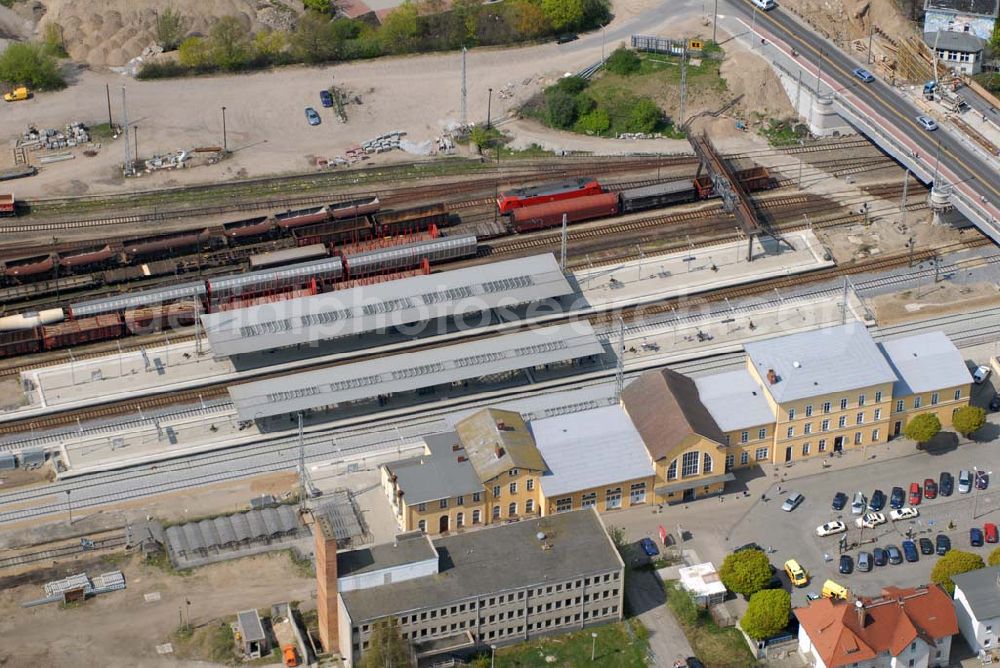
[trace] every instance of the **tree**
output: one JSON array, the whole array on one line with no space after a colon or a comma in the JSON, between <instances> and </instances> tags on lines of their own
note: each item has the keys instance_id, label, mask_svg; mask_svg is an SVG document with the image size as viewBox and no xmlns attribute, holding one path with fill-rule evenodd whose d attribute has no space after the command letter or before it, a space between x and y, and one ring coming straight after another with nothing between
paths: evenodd
<instances>
[{"instance_id":1,"label":"tree","mask_svg":"<svg viewBox=\"0 0 1000 668\"><path fill-rule=\"evenodd\" d=\"M546 96L546 108L549 124L553 127L561 129L565 129L571 127L576 119L576 100L573 95L562 90L556 89L548 92Z\"/></svg>"},{"instance_id":2,"label":"tree","mask_svg":"<svg viewBox=\"0 0 1000 668\"><path fill-rule=\"evenodd\" d=\"M940 432L941 428L940 421L936 415L931 413L926 413L917 416L908 422L904 430L904 436L919 443L924 443L930 440Z\"/></svg>"},{"instance_id":3,"label":"tree","mask_svg":"<svg viewBox=\"0 0 1000 668\"><path fill-rule=\"evenodd\" d=\"M187 67L198 69L204 69L209 67L212 63L208 41L201 37L193 36L186 39L179 45L178 52L178 57L181 64Z\"/></svg>"},{"instance_id":4,"label":"tree","mask_svg":"<svg viewBox=\"0 0 1000 668\"><path fill-rule=\"evenodd\" d=\"M766 587L771 578L771 567L767 557L763 551L754 549L748 549L726 555L719 572L722 583L731 591L746 596L751 596Z\"/></svg>"},{"instance_id":5,"label":"tree","mask_svg":"<svg viewBox=\"0 0 1000 668\"><path fill-rule=\"evenodd\" d=\"M944 587L951 595L954 591L954 584L951 577L959 574L980 569L984 567L983 559L977 554L958 550L951 550L937 560L931 572L931 581Z\"/></svg>"},{"instance_id":6,"label":"tree","mask_svg":"<svg viewBox=\"0 0 1000 668\"><path fill-rule=\"evenodd\" d=\"M1000 546L991 552L987 560L987 564L990 566L995 566L1000 565Z\"/></svg>"},{"instance_id":7,"label":"tree","mask_svg":"<svg viewBox=\"0 0 1000 668\"><path fill-rule=\"evenodd\" d=\"M983 408L974 406L965 406L956 410L953 416L953 426L957 432L967 437L982 428L986 420L986 412Z\"/></svg>"},{"instance_id":8,"label":"tree","mask_svg":"<svg viewBox=\"0 0 1000 668\"><path fill-rule=\"evenodd\" d=\"M255 58L266 63L272 63L276 61L284 50L286 46L286 33L276 30L264 29L254 35L252 46L252 50Z\"/></svg>"},{"instance_id":9,"label":"tree","mask_svg":"<svg viewBox=\"0 0 1000 668\"><path fill-rule=\"evenodd\" d=\"M608 58L605 64L605 69L613 73L626 76L634 73L638 71L641 65L641 60L635 52L620 45Z\"/></svg>"},{"instance_id":10,"label":"tree","mask_svg":"<svg viewBox=\"0 0 1000 668\"><path fill-rule=\"evenodd\" d=\"M304 0L303 3L306 9L322 14L330 15L332 8L332 4L331 0Z\"/></svg>"},{"instance_id":11,"label":"tree","mask_svg":"<svg viewBox=\"0 0 1000 668\"><path fill-rule=\"evenodd\" d=\"M308 13L300 19L290 40L292 53L297 60L309 63L327 62L334 59L339 53L341 43L336 36L330 19L319 14Z\"/></svg>"},{"instance_id":12,"label":"tree","mask_svg":"<svg viewBox=\"0 0 1000 668\"><path fill-rule=\"evenodd\" d=\"M557 31L571 29L581 24L584 17L584 11L583 0L541 0L541 9L549 24Z\"/></svg>"},{"instance_id":13,"label":"tree","mask_svg":"<svg viewBox=\"0 0 1000 668\"><path fill-rule=\"evenodd\" d=\"M224 16L213 25L209 36L213 63L223 69L232 71L241 69L247 65L251 58L250 32L236 16Z\"/></svg>"},{"instance_id":14,"label":"tree","mask_svg":"<svg viewBox=\"0 0 1000 668\"><path fill-rule=\"evenodd\" d=\"M393 617L387 617L373 623L368 648L362 656L361 668L402 668L411 666L409 645L401 636L397 620Z\"/></svg>"},{"instance_id":15,"label":"tree","mask_svg":"<svg viewBox=\"0 0 1000 668\"><path fill-rule=\"evenodd\" d=\"M648 133L652 133L660 122L662 117L662 111L652 99L643 97L639 99L633 104L629 113L628 122L628 131L633 132Z\"/></svg>"},{"instance_id":16,"label":"tree","mask_svg":"<svg viewBox=\"0 0 1000 668\"><path fill-rule=\"evenodd\" d=\"M757 592L750 597L746 612L740 622L740 626L747 635L756 640L762 640L774 636L788 625L791 609L789 593L782 589L772 589Z\"/></svg>"},{"instance_id":17,"label":"tree","mask_svg":"<svg viewBox=\"0 0 1000 668\"><path fill-rule=\"evenodd\" d=\"M611 123L608 114L602 109L595 109L581 116L577 122L577 128L584 133L600 135L609 129Z\"/></svg>"},{"instance_id":18,"label":"tree","mask_svg":"<svg viewBox=\"0 0 1000 668\"><path fill-rule=\"evenodd\" d=\"M471 129L469 137L471 142L477 146L480 150L494 148L501 140L503 136L498 129L492 127L487 129L483 126L476 126Z\"/></svg>"},{"instance_id":19,"label":"tree","mask_svg":"<svg viewBox=\"0 0 1000 668\"><path fill-rule=\"evenodd\" d=\"M416 45L416 40L418 33L418 10L416 5L409 0L405 0L403 4L396 7L385 18L379 32L379 36L385 50L391 53L401 53L413 50Z\"/></svg>"},{"instance_id":20,"label":"tree","mask_svg":"<svg viewBox=\"0 0 1000 668\"><path fill-rule=\"evenodd\" d=\"M1000 20L994 25L994 30L988 43L991 51L996 55L996 54L1000 53Z\"/></svg>"},{"instance_id":21,"label":"tree","mask_svg":"<svg viewBox=\"0 0 1000 668\"><path fill-rule=\"evenodd\" d=\"M64 88L66 84L60 71L57 60L42 45L34 43L20 43L16 42L9 45L0 56L0 79L10 85L25 85L38 90L52 90Z\"/></svg>"},{"instance_id":22,"label":"tree","mask_svg":"<svg viewBox=\"0 0 1000 668\"><path fill-rule=\"evenodd\" d=\"M48 53L54 57L59 58L68 56L65 46L62 26L58 23L53 21L46 24L44 31L43 43L44 43Z\"/></svg>"},{"instance_id":23,"label":"tree","mask_svg":"<svg viewBox=\"0 0 1000 668\"><path fill-rule=\"evenodd\" d=\"M183 40L189 24L188 18L172 8L168 6L157 16L155 34L157 43L167 52L177 48Z\"/></svg>"},{"instance_id":24,"label":"tree","mask_svg":"<svg viewBox=\"0 0 1000 668\"><path fill-rule=\"evenodd\" d=\"M528 39L536 37L548 32L551 28L540 6L528 0L514 0L502 4L507 12L513 27L519 37Z\"/></svg>"}]
</instances>

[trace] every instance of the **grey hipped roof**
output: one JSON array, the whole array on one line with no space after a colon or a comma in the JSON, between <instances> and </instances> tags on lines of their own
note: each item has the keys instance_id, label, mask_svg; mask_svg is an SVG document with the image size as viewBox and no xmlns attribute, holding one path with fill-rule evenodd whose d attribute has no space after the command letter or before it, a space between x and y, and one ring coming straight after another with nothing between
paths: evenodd
<instances>
[{"instance_id":1,"label":"grey hipped roof","mask_svg":"<svg viewBox=\"0 0 1000 668\"><path fill-rule=\"evenodd\" d=\"M552 255L544 254L363 286L300 298L203 315L202 320L215 356L229 356L287 347L362 334L383 329L459 316L565 296L573 292Z\"/></svg>"},{"instance_id":2,"label":"grey hipped roof","mask_svg":"<svg viewBox=\"0 0 1000 668\"><path fill-rule=\"evenodd\" d=\"M380 544L367 548L337 553L337 572L338 578L386 569L436 558L437 554L428 536L419 530L396 535L393 543Z\"/></svg>"},{"instance_id":3,"label":"grey hipped roof","mask_svg":"<svg viewBox=\"0 0 1000 668\"><path fill-rule=\"evenodd\" d=\"M532 421L530 426L539 450L550 471L541 477L542 489L546 497L617 484L654 475L654 468L641 436L622 408L615 405L560 416Z\"/></svg>"},{"instance_id":4,"label":"grey hipped roof","mask_svg":"<svg viewBox=\"0 0 1000 668\"><path fill-rule=\"evenodd\" d=\"M848 324L797 333L744 344L748 358L776 402L781 403L823 395L828 395L896 381L895 374L862 323L854 321ZM767 379L770 369L777 375L777 382L769 384Z\"/></svg>"},{"instance_id":5,"label":"grey hipped roof","mask_svg":"<svg viewBox=\"0 0 1000 668\"><path fill-rule=\"evenodd\" d=\"M415 352L389 356L259 381L230 386L228 390L242 420L250 420L367 399L386 394L413 391L428 387L602 354L603 348L587 322L580 322L532 330Z\"/></svg>"},{"instance_id":6,"label":"grey hipped roof","mask_svg":"<svg viewBox=\"0 0 1000 668\"><path fill-rule=\"evenodd\" d=\"M983 621L1000 617L1000 566L992 566L952 576L956 589L960 589L964 595L972 612L978 621Z\"/></svg>"},{"instance_id":7,"label":"grey hipped roof","mask_svg":"<svg viewBox=\"0 0 1000 668\"><path fill-rule=\"evenodd\" d=\"M767 424L774 422L775 418L764 395L764 391L746 369L741 369L698 378L694 380L700 400L715 420L721 430L726 431L740 430Z\"/></svg>"},{"instance_id":8,"label":"grey hipped roof","mask_svg":"<svg viewBox=\"0 0 1000 668\"><path fill-rule=\"evenodd\" d=\"M936 48L940 51L953 51L969 53L975 53L983 50L985 46L985 41L973 34L969 33L949 31L941 31L939 35L937 32L928 32L923 35L924 42L932 49Z\"/></svg>"},{"instance_id":9,"label":"grey hipped roof","mask_svg":"<svg viewBox=\"0 0 1000 668\"><path fill-rule=\"evenodd\" d=\"M510 469L517 468L539 471L545 470L545 464L523 419L518 412L488 408L476 412L456 424L456 431L470 461L481 481L485 482Z\"/></svg>"},{"instance_id":10,"label":"grey hipped roof","mask_svg":"<svg viewBox=\"0 0 1000 668\"><path fill-rule=\"evenodd\" d=\"M434 545L439 555L439 572L435 575L354 591L342 591L340 595L352 623L356 625L391 615L396 616L412 611L434 608L524 587L552 584L612 571L623 571L624 566L595 510L591 508L457 534L435 540ZM540 541L538 532L545 535Z\"/></svg>"},{"instance_id":11,"label":"grey hipped roof","mask_svg":"<svg viewBox=\"0 0 1000 668\"><path fill-rule=\"evenodd\" d=\"M403 499L408 506L480 492L484 489L475 470L468 460L464 449L453 450L454 446L461 446L456 432L446 432L423 437L430 454L384 465L389 472L396 476L396 484L403 493Z\"/></svg>"},{"instance_id":12,"label":"grey hipped roof","mask_svg":"<svg viewBox=\"0 0 1000 668\"><path fill-rule=\"evenodd\" d=\"M996 17L998 12L998 0L926 0L925 5L925 10L937 10L947 12L952 12L957 14L978 15Z\"/></svg>"},{"instance_id":13,"label":"grey hipped roof","mask_svg":"<svg viewBox=\"0 0 1000 668\"><path fill-rule=\"evenodd\" d=\"M963 357L956 347L943 332L937 331L882 342L877 344L900 379L893 386L893 396L896 397L970 384L972 379Z\"/></svg>"}]
</instances>

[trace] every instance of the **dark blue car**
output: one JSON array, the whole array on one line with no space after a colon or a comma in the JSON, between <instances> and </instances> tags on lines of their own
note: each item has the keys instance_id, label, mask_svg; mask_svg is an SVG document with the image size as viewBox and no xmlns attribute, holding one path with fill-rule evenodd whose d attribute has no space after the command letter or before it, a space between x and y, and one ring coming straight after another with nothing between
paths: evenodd
<instances>
[{"instance_id":1,"label":"dark blue car","mask_svg":"<svg viewBox=\"0 0 1000 668\"><path fill-rule=\"evenodd\" d=\"M641 547L643 551L647 556L652 557L657 556L659 553L658 549L655 543L649 538L645 537L639 541Z\"/></svg>"},{"instance_id":2,"label":"dark blue car","mask_svg":"<svg viewBox=\"0 0 1000 668\"><path fill-rule=\"evenodd\" d=\"M833 499L832 506L832 510L839 511L843 510L847 502L848 498L846 494L842 492L837 492Z\"/></svg>"},{"instance_id":3,"label":"dark blue car","mask_svg":"<svg viewBox=\"0 0 1000 668\"><path fill-rule=\"evenodd\" d=\"M902 548L906 561L911 562L917 562L919 559L919 552L913 540L906 540L902 542Z\"/></svg>"},{"instance_id":4,"label":"dark blue car","mask_svg":"<svg viewBox=\"0 0 1000 668\"><path fill-rule=\"evenodd\" d=\"M334 103L333 98L331 94L328 90L321 90L319 94L322 106L327 108L332 107Z\"/></svg>"},{"instance_id":5,"label":"dark blue car","mask_svg":"<svg viewBox=\"0 0 1000 668\"><path fill-rule=\"evenodd\" d=\"M885 493L881 489L876 489L872 494L869 503L869 509L872 511L880 511L885 507L886 499Z\"/></svg>"},{"instance_id":6,"label":"dark blue car","mask_svg":"<svg viewBox=\"0 0 1000 668\"><path fill-rule=\"evenodd\" d=\"M947 553L951 548L951 544L950 540L948 536L943 534L938 534L936 537L936 553L939 555L943 555Z\"/></svg>"},{"instance_id":7,"label":"dark blue car","mask_svg":"<svg viewBox=\"0 0 1000 668\"><path fill-rule=\"evenodd\" d=\"M893 509L897 509L902 508L905 502L905 491L900 487L893 487L891 491L890 506Z\"/></svg>"},{"instance_id":8,"label":"dark blue car","mask_svg":"<svg viewBox=\"0 0 1000 668\"><path fill-rule=\"evenodd\" d=\"M886 552L883 548L877 547L872 550L873 557L873 561L874 565L880 567L886 565L888 558Z\"/></svg>"},{"instance_id":9,"label":"dark blue car","mask_svg":"<svg viewBox=\"0 0 1000 668\"><path fill-rule=\"evenodd\" d=\"M981 547L984 543L983 533L981 529L975 527L970 529L970 545L974 547Z\"/></svg>"}]
</instances>

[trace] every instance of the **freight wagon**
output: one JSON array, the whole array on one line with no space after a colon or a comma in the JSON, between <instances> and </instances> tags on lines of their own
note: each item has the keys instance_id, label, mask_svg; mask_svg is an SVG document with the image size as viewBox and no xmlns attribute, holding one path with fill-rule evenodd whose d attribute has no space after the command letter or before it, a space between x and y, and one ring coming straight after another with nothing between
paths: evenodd
<instances>
[{"instance_id":1,"label":"freight wagon","mask_svg":"<svg viewBox=\"0 0 1000 668\"><path fill-rule=\"evenodd\" d=\"M275 227L275 221L268 216L260 216L247 219L225 223L223 225L223 234L229 239L243 239L253 237L261 237L269 235Z\"/></svg>"},{"instance_id":2,"label":"freight wagon","mask_svg":"<svg viewBox=\"0 0 1000 668\"><path fill-rule=\"evenodd\" d=\"M441 227L447 225L450 217L446 205L439 203L437 204L407 209L382 212L375 216L375 223L374 232L376 236L387 236L424 231L433 226Z\"/></svg>"},{"instance_id":3,"label":"freight wagon","mask_svg":"<svg viewBox=\"0 0 1000 668\"><path fill-rule=\"evenodd\" d=\"M619 211L619 197L617 193L604 193L589 196L514 209L511 215L513 227L519 233L562 225L563 214L567 216L567 222L571 224L588 220L616 215Z\"/></svg>"},{"instance_id":4,"label":"freight wagon","mask_svg":"<svg viewBox=\"0 0 1000 668\"><path fill-rule=\"evenodd\" d=\"M682 180L625 190L620 193L620 210L622 214L656 208L660 208L678 204L693 202L697 200L697 192L691 180Z\"/></svg>"},{"instance_id":5,"label":"freight wagon","mask_svg":"<svg viewBox=\"0 0 1000 668\"><path fill-rule=\"evenodd\" d=\"M3 275L9 278L19 278L39 276L51 274L55 265L55 257L51 254L42 255L5 261L3 264Z\"/></svg>"},{"instance_id":6,"label":"freight wagon","mask_svg":"<svg viewBox=\"0 0 1000 668\"><path fill-rule=\"evenodd\" d=\"M180 233L167 234L124 241L123 245L127 260L131 262L137 258L167 255L178 251L192 249L200 249L206 245L212 245L210 230L206 229Z\"/></svg>"},{"instance_id":7,"label":"freight wagon","mask_svg":"<svg viewBox=\"0 0 1000 668\"><path fill-rule=\"evenodd\" d=\"M201 309L200 303L194 299L166 304L158 304L129 309L124 312L124 320L126 328L130 334L143 334L192 325Z\"/></svg>"},{"instance_id":8,"label":"freight wagon","mask_svg":"<svg viewBox=\"0 0 1000 668\"><path fill-rule=\"evenodd\" d=\"M118 338L123 335L123 323L122 316L118 313L109 313L65 322L41 327L42 347L46 350L51 350L78 345L84 343Z\"/></svg>"},{"instance_id":9,"label":"freight wagon","mask_svg":"<svg viewBox=\"0 0 1000 668\"><path fill-rule=\"evenodd\" d=\"M420 266L422 262L436 263L475 255L478 247L476 235L463 235L449 237L418 243L385 248L369 252L343 256L343 261L346 275L351 278L380 273L394 272Z\"/></svg>"},{"instance_id":10,"label":"freight wagon","mask_svg":"<svg viewBox=\"0 0 1000 668\"><path fill-rule=\"evenodd\" d=\"M300 247L321 244L338 245L371 239L373 235L371 222L366 217L358 219L346 219L326 222L314 225L300 227L292 230L296 245Z\"/></svg>"},{"instance_id":11,"label":"freight wagon","mask_svg":"<svg viewBox=\"0 0 1000 668\"><path fill-rule=\"evenodd\" d=\"M72 255L60 256L58 265L62 268L70 271L85 267L90 268L110 264L118 259L108 243L103 246L95 249L82 250Z\"/></svg>"},{"instance_id":12,"label":"freight wagon","mask_svg":"<svg viewBox=\"0 0 1000 668\"><path fill-rule=\"evenodd\" d=\"M599 182L592 178L579 178L574 180L510 190L499 193L497 197L497 204L500 212L506 214L518 208L537 205L552 202L600 194L604 192Z\"/></svg>"},{"instance_id":13,"label":"freight wagon","mask_svg":"<svg viewBox=\"0 0 1000 668\"><path fill-rule=\"evenodd\" d=\"M328 255L327 247L322 244L314 244L305 246L290 248L254 255L249 258L249 265L252 270L322 258Z\"/></svg>"},{"instance_id":14,"label":"freight wagon","mask_svg":"<svg viewBox=\"0 0 1000 668\"><path fill-rule=\"evenodd\" d=\"M336 219L358 218L379 212L380 206L380 202L377 196L372 198L367 198L337 203L329 205L329 214L331 218Z\"/></svg>"},{"instance_id":15,"label":"freight wagon","mask_svg":"<svg viewBox=\"0 0 1000 668\"><path fill-rule=\"evenodd\" d=\"M296 210L289 210L285 212L276 214L274 217L279 227L283 229L291 229L302 226L318 223L327 220L329 216L327 206L319 206Z\"/></svg>"},{"instance_id":16,"label":"freight wagon","mask_svg":"<svg viewBox=\"0 0 1000 668\"><path fill-rule=\"evenodd\" d=\"M41 348L40 328L35 328L7 331L0 331L0 358L40 352Z\"/></svg>"}]
</instances>

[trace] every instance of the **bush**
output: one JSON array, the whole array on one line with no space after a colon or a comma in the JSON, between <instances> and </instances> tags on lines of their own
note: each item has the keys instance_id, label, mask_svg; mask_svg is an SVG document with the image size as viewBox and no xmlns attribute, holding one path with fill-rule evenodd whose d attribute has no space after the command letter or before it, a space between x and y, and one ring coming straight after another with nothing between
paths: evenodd
<instances>
[{"instance_id":1,"label":"bush","mask_svg":"<svg viewBox=\"0 0 1000 668\"><path fill-rule=\"evenodd\" d=\"M750 598L746 612L740 622L740 626L747 635L756 640L762 640L774 636L788 625L791 609L789 593L782 589L773 589L756 592Z\"/></svg>"},{"instance_id":2,"label":"bush","mask_svg":"<svg viewBox=\"0 0 1000 668\"><path fill-rule=\"evenodd\" d=\"M760 550L749 549L728 554L725 558L719 572L721 581L730 591L747 596L751 596L765 588L771 579L771 568L766 554Z\"/></svg>"},{"instance_id":3,"label":"bush","mask_svg":"<svg viewBox=\"0 0 1000 668\"><path fill-rule=\"evenodd\" d=\"M662 116L662 111L653 100L646 98L640 98L632 105L628 120L628 132L645 133L652 133L660 123Z\"/></svg>"},{"instance_id":4,"label":"bush","mask_svg":"<svg viewBox=\"0 0 1000 668\"><path fill-rule=\"evenodd\" d=\"M166 61L157 61L145 62L137 73L136 78L140 80L147 80L163 78L180 77L192 74L193 70L177 62L168 60Z\"/></svg>"},{"instance_id":5,"label":"bush","mask_svg":"<svg viewBox=\"0 0 1000 668\"><path fill-rule=\"evenodd\" d=\"M249 30L236 16L223 16L212 27L209 38L211 58L214 64L220 68L229 71L238 71L246 68L255 55L251 47Z\"/></svg>"},{"instance_id":6,"label":"bush","mask_svg":"<svg viewBox=\"0 0 1000 668\"><path fill-rule=\"evenodd\" d=\"M10 44L0 56L0 79L10 85L25 85L37 90L55 90L64 88L66 84L56 59L40 44L19 42Z\"/></svg>"},{"instance_id":7,"label":"bush","mask_svg":"<svg viewBox=\"0 0 1000 668\"><path fill-rule=\"evenodd\" d=\"M987 564L990 566L995 566L1000 565L1000 547L993 550L990 554L987 560Z\"/></svg>"},{"instance_id":8,"label":"bush","mask_svg":"<svg viewBox=\"0 0 1000 668\"><path fill-rule=\"evenodd\" d=\"M212 60L208 41L201 37L193 36L184 40L179 46L178 58L181 65L189 69L206 71L212 68Z\"/></svg>"},{"instance_id":9,"label":"bush","mask_svg":"<svg viewBox=\"0 0 1000 668\"><path fill-rule=\"evenodd\" d=\"M557 89L550 92L546 95L546 108L549 124L553 127L561 129L567 129L571 127L576 119L576 98L572 94L562 90Z\"/></svg>"},{"instance_id":10,"label":"bush","mask_svg":"<svg viewBox=\"0 0 1000 668\"><path fill-rule=\"evenodd\" d=\"M552 28L557 31L570 30L583 25L585 15L584 0L541 0L541 11Z\"/></svg>"},{"instance_id":11,"label":"bush","mask_svg":"<svg viewBox=\"0 0 1000 668\"><path fill-rule=\"evenodd\" d=\"M596 109L580 117L576 125L577 129L581 132L598 135L605 133L610 127L610 119L605 111L600 109Z\"/></svg>"},{"instance_id":12,"label":"bush","mask_svg":"<svg viewBox=\"0 0 1000 668\"><path fill-rule=\"evenodd\" d=\"M941 428L941 423L936 414L926 413L917 416L908 422L904 430L904 436L919 443L924 443L930 440L940 432Z\"/></svg>"},{"instance_id":13,"label":"bush","mask_svg":"<svg viewBox=\"0 0 1000 668\"><path fill-rule=\"evenodd\" d=\"M949 594L953 594L954 590L953 576L959 574L980 569L984 567L983 559L977 554L958 550L951 550L937 560L931 572L931 581L945 588Z\"/></svg>"},{"instance_id":14,"label":"bush","mask_svg":"<svg viewBox=\"0 0 1000 668\"><path fill-rule=\"evenodd\" d=\"M183 40L189 24L189 20L181 14L168 6L157 17L155 36L157 43L166 51L175 50Z\"/></svg>"},{"instance_id":15,"label":"bush","mask_svg":"<svg viewBox=\"0 0 1000 668\"><path fill-rule=\"evenodd\" d=\"M607 59L604 68L613 73L621 75L629 75L639 71L641 64L641 60L635 52L622 46L614 51Z\"/></svg>"},{"instance_id":16,"label":"bush","mask_svg":"<svg viewBox=\"0 0 1000 668\"><path fill-rule=\"evenodd\" d=\"M315 12L323 14L331 14L332 6L331 0L304 0L303 3L306 8Z\"/></svg>"},{"instance_id":17,"label":"bush","mask_svg":"<svg viewBox=\"0 0 1000 668\"><path fill-rule=\"evenodd\" d=\"M967 437L982 428L986 421L986 411L982 408L974 406L965 406L956 410L953 416L953 426L957 432Z\"/></svg>"},{"instance_id":18,"label":"bush","mask_svg":"<svg viewBox=\"0 0 1000 668\"><path fill-rule=\"evenodd\" d=\"M691 593L686 590L676 581L672 581L665 584L667 592L667 601L670 608L674 615L681 624L688 626L694 625L698 621L699 613L699 609Z\"/></svg>"}]
</instances>

